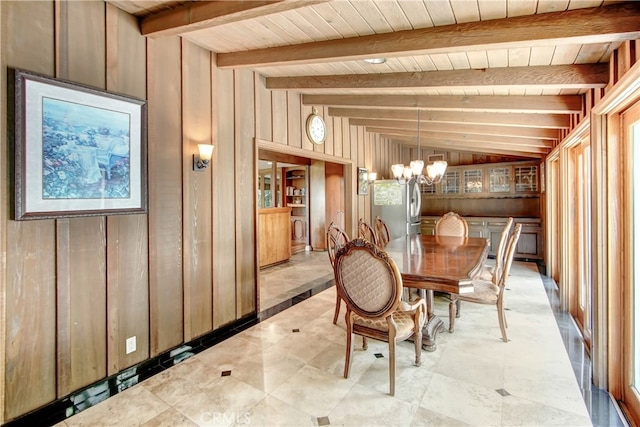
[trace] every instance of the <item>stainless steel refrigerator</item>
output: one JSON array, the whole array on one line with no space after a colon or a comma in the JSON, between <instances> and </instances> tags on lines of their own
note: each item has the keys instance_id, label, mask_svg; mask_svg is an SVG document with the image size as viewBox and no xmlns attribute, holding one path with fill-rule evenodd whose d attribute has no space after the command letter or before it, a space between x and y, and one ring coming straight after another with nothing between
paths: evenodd
<instances>
[{"instance_id":1,"label":"stainless steel refrigerator","mask_svg":"<svg viewBox=\"0 0 640 427\"><path fill-rule=\"evenodd\" d=\"M385 221L389 229L391 239L403 236L420 233L421 201L421 196L419 186L412 180L406 184L401 184L394 180L377 180L372 185L371 203L372 221L378 216Z\"/></svg>"}]
</instances>

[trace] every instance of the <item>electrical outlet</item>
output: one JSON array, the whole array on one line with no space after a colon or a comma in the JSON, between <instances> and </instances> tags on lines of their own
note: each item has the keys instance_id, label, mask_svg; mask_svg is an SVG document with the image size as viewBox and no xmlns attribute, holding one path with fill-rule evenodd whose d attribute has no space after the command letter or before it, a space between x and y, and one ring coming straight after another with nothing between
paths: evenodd
<instances>
[{"instance_id":1,"label":"electrical outlet","mask_svg":"<svg viewBox=\"0 0 640 427\"><path fill-rule=\"evenodd\" d=\"M129 354L136 351L136 336L133 336L126 339L126 354Z\"/></svg>"}]
</instances>

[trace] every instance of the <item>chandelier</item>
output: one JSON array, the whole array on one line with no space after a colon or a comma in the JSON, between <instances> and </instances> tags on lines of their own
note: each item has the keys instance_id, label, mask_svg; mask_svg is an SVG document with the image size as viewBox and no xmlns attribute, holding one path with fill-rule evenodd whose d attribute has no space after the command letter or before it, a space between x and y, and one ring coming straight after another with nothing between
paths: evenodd
<instances>
[{"instance_id":1,"label":"chandelier","mask_svg":"<svg viewBox=\"0 0 640 427\"><path fill-rule=\"evenodd\" d=\"M393 176L398 182L403 184L415 179L415 183L422 184L433 185L441 181L445 173L447 165L447 161L441 160L435 161L431 164L427 165L426 170L426 176L423 174L424 164L423 160L418 159L410 161L409 167L402 164L395 164L391 166ZM418 143L417 149L419 158L421 154L420 145L420 109L418 109L417 139Z\"/></svg>"}]
</instances>

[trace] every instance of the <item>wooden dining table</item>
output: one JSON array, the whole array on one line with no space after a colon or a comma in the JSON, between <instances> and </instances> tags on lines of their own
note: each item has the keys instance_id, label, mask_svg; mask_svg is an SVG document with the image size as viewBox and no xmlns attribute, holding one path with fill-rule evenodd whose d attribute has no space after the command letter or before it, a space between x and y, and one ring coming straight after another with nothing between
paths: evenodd
<instances>
[{"instance_id":1,"label":"wooden dining table","mask_svg":"<svg viewBox=\"0 0 640 427\"><path fill-rule=\"evenodd\" d=\"M433 295L434 291L456 294L462 294L473 291L473 279L479 275L487 258L489 250L489 240L485 238L441 236L416 234L393 239L383 248L394 261L400 270L403 280L403 285L408 288L416 288L426 293L428 319L423 330L423 348L428 351L434 351L436 347L436 334L444 328L444 323L433 311Z\"/></svg>"}]
</instances>

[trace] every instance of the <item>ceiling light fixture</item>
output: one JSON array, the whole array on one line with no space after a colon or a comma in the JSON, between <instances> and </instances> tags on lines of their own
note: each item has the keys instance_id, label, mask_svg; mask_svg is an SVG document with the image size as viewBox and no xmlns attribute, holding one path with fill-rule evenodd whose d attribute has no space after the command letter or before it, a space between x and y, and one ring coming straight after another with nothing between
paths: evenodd
<instances>
[{"instance_id":1,"label":"ceiling light fixture","mask_svg":"<svg viewBox=\"0 0 640 427\"><path fill-rule=\"evenodd\" d=\"M424 166L424 161L420 159L421 155L420 136L420 109L418 109L417 126L417 138L418 144L417 148L418 154L418 160L411 160L409 167L402 164L395 164L391 166L392 172L395 179L400 183L408 183L411 179L415 179L416 183L421 184L433 185L440 182L442 179L446 170L447 162L443 160L436 161L432 164L427 165L427 174L425 177L422 173Z\"/></svg>"},{"instance_id":2,"label":"ceiling light fixture","mask_svg":"<svg viewBox=\"0 0 640 427\"><path fill-rule=\"evenodd\" d=\"M366 58L368 59L364 59L364 61L370 64L382 64L386 62L386 58Z\"/></svg>"}]
</instances>

